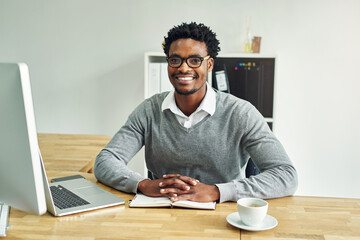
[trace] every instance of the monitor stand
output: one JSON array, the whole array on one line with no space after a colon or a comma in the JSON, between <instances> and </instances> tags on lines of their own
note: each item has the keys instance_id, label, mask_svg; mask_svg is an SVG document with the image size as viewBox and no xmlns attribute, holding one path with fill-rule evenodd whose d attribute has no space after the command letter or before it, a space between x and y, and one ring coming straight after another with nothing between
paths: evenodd
<instances>
[{"instance_id":1,"label":"monitor stand","mask_svg":"<svg viewBox=\"0 0 360 240\"><path fill-rule=\"evenodd\" d=\"M11 226L8 223L8 218L10 210L10 206L1 202L0 203L0 237L6 236L7 229Z\"/></svg>"}]
</instances>

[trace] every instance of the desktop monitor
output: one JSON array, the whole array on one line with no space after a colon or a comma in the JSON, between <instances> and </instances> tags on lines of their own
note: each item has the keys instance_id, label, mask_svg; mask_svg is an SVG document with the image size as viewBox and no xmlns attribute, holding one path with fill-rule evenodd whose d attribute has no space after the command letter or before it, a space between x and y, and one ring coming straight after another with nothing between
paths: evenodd
<instances>
[{"instance_id":1,"label":"desktop monitor","mask_svg":"<svg viewBox=\"0 0 360 240\"><path fill-rule=\"evenodd\" d=\"M34 214L41 215L47 211L41 164L33 106L30 84L29 70L26 64L22 63L0 63L0 167L0 201L18 209Z\"/></svg>"}]
</instances>

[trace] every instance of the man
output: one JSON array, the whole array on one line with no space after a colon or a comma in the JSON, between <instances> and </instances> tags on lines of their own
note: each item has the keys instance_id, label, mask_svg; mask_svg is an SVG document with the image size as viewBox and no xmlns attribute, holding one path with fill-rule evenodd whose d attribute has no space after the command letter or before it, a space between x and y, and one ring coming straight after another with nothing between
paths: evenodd
<instances>
[{"instance_id":1,"label":"man","mask_svg":"<svg viewBox=\"0 0 360 240\"><path fill-rule=\"evenodd\" d=\"M174 87L174 91L157 94L144 101L132 112L124 126L120 129L109 143L98 155L94 167L94 173L98 180L121 191L137 193L139 191L148 196L166 196L175 201L186 199L199 202L218 201L235 201L242 197L276 198L293 194L297 187L297 174L283 147L270 130L261 114L249 103L228 94L214 91L206 82L208 73L212 70L215 58L220 50L216 34L202 24L184 23L171 29L163 44L168 63L168 73L170 81ZM145 157L147 167L152 174L153 179L147 179L127 168L127 163L145 144ZM259 169L260 174L245 179L245 168L250 157Z\"/></svg>"}]
</instances>

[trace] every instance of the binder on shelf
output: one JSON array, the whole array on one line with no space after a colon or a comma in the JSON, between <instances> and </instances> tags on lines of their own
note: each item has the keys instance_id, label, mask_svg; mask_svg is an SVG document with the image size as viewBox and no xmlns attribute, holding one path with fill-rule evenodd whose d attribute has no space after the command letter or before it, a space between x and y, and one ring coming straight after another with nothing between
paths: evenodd
<instances>
[{"instance_id":1,"label":"binder on shelf","mask_svg":"<svg viewBox=\"0 0 360 240\"><path fill-rule=\"evenodd\" d=\"M174 88L173 87L170 81L168 76L168 72L167 67L168 69L168 64L166 63L161 63L161 77L160 92L170 91Z\"/></svg>"},{"instance_id":2,"label":"binder on shelf","mask_svg":"<svg viewBox=\"0 0 360 240\"><path fill-rule=\"evenodd\" d=\"M160 63L149 63L148 68L149 66L149 73L148 71L149 76L148 95L147 97L150 97L160 92L160 84L161 74Z\"/></svg>"}]
</instances>

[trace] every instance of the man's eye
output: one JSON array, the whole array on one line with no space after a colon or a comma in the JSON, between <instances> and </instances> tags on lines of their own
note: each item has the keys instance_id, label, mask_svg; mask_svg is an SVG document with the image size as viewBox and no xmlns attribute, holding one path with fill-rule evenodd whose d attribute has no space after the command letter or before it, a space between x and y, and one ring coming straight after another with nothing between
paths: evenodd
<instances>
[{"instance_id":1,"label":"man's eye","mask_svg":"<svg viewBox=\"0 0 360 240\"><path fill-rule=\"evenodd\" d=\"M197 58L190 58L189 61L190 64L199 64L201 61L201 59Z\"/></svg>"},{"instance_id":2,"label":"man's eye","mask_svg":"<svg viewBox=\"0 0 360 240\"><path fill-rule=\"evenodd\" d=\"M169 61L170 59L170 63L174 64L178 64L180 61L180 59L176 58L170 58Z\"/></svg>"}]
</instances>

